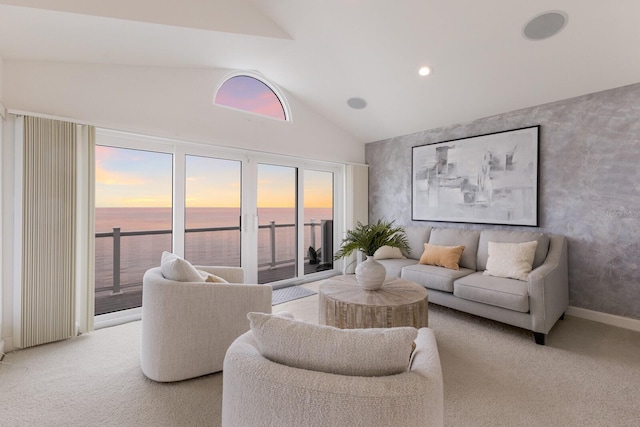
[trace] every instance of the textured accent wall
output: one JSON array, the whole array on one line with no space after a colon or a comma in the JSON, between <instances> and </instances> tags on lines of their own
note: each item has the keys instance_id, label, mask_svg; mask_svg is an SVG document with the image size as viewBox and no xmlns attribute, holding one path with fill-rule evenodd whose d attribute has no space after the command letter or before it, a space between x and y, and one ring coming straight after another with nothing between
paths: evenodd
<instances>
[{"instance_id":1,"label":"textured accent wall","mask_svg":"<svg viewBox=\"0 0 640 427\"><path fill-rule=\"evenodd\" d=\"M548 232L567 236L569 243L570 305L616 315L640 319L640 83L633 85L511 112L470 122L416 133L367 144L365 150L366 163L370 166L369 187L369 219L373 221L379 218L395 219L397 224L426 224L456 228L492 228ZM541 125L540 148L539 228L463 224L435 222L411 222L411 147L538 124Z\"/></svg>"}]
</instances>

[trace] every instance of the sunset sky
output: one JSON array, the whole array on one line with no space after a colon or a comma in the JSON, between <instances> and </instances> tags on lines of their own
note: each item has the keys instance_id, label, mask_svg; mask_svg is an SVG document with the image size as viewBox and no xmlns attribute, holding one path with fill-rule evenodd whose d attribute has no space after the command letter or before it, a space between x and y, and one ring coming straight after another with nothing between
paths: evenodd
<instances>
[{"instance_id":1,"label":"sunset sky","mask_svg":"<svg viewBox=\"0 0 640 427\"><path fill-rule=\"evenodd\" d=\"M96 207L170 207L172 198L172 155L168 154L100 146L96 146ZM240 207L240 200L241 165L239 161L218 159L196 156L186 156L186 207ZM258 207L295 207L295 168L260 164L258 174ZM305 206L309 208L332 206L332 173L305 170Z\"/></svg>"},{"instance_id":2,"label":"sunset sky","mask_svg":"<svg viewBox=\"0 0 640 427\"><path fill-rule=\"evenodd\" d=\"M285 120L284 111L282 105L273 91L267 86L257 79L245 76L237 76L229 79L221 86L216 95L215 103L276 118L281 120Z\"/></svg>"}]
</instances>

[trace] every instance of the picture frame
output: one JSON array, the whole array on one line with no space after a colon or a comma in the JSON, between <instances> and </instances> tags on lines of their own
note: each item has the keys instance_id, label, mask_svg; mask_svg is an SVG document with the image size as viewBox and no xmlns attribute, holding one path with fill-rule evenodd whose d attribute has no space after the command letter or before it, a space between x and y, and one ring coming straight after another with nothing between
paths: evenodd
<instances>
[{"instance_id":1,"label":"picture frame","mask_svg":"<svg viewBox=\"0 0 640 427\"><path fill-rule=\"evenodd\" d=\"M540 125L532 126L412 147L412 220L531 226L538 226L539 149Z\"/></svg>"}]
</instances>

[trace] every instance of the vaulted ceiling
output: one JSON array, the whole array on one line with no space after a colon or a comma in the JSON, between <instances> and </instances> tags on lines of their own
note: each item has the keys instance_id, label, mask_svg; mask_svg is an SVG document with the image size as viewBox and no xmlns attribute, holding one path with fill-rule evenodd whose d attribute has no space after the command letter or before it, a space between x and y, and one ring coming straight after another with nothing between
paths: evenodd
<instances>
[{"instance_id":1,"label":"vaulted ceiling","mask_svg":"<svg viewBox=\"0 0 640 427\"><path fill-rule=\"evenodd\" d=\"M0 0L0 55L5 61L26 60L240 70L256 71L364 143L461 122L634 83L640 82L640 0L556 0L552 1L476 0L185 0L178 1L134 0L87 1L70 0ZM569 18L563 30L551 38L533 41L523 37L523 27L530 19L546 11L562 11ZM346 101L354 96L367 100L366 109L351 109ZM418 69L425 64L432 68L432 75L419 77Z\"/></svg>"}]
</instances>

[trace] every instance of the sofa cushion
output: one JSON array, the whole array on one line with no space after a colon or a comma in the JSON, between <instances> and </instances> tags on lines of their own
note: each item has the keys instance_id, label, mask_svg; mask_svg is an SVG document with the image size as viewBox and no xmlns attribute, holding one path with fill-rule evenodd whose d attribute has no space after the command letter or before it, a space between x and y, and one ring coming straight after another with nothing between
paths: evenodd
<instances>
[{"instance_id":1,"label":"sofa cushion","mask_svg":"<svg viewBox=\"0 0 640 427\"><path fill-rule=\"evenodd\" d=\"M455 280L475 272L476 271L464 268L457 270L448 269L443 267L429 265L416 264L402 267L401 278L412 281L427 288L448 292L453 292L453 284Z\"/></svg>"},{"instance_id":2,"label":"sofa cushion","mask_svg":"<svg viewBox=\"0 0 640 427\"><path fill-rule=\"evenodd\" d=\"M410 249L410 251L406 255L410 258L418 260L421 256L424 250L423 244L428 242L430 234L432 228L428 226L405 226L405 232Z\"/></svg>"},{"instance_id":3,"label":"sofa cushion","mask_svg":"<svg viewBox=\"0 0 640 427\"><path fill-rule=\"evenodd\" d=\"M161 272L165 279L182 282L204 282L205 280L198 271L192 264L175 254L164 251L161 258Z\"/></svg>"},{"instance_id":4,"label":"sofa cushion","mask_svg":"<svg viewBox=\"0 0 640 427\"><path fill-rule=\"evenodd\" d=\"M305 322L276 315L252 312L247 315L259 350L262 356L274 362L297 368L344 375L361 376L382 376L399 374L408 370L413 343L417 337L419 330L410 327L359 329L342 329Z\"/></svg>"},{"instance_id":5,"label":"sofa cushion","mask_svg":"<svg viewBox=\"0 0 640 427\"><path fill-rule=\"evenodd\" d=\"M528 283L523 281L483 275L480 271L454 281L453 289L453 294L457 297L464 299L504 308L524 313L529 312L529 306Z\"/></svg>"},{"instance_id":6,"label":"sofa cushion","mask_svg":"<svg viewBox=\"0 0 640 427\"><path fill-rule=\"evenodd\" d=\"M375 260L388 259L401 259L406 258L402 253L400 249L396 247L387 246L385 245L376 250L373 256Z\"/></svg>"},{"instance_id":7,"label":"sofa cushion","mask_svg":"<svg viewBox=\"0 0 640 427\"><path fill-rule=\"evenodd\" d=\"M541 265L545 260L548 252L549 244L549 237L541 233L524 232L500 230L481 230L477 255L477 271L483 271L487 269L486 265L488 257L488 242L515 243L520 243L529 242L534 240L538 242L532 268L534 269Z\"/></svg>"},{"instance_id":8,"label":"sofa cushion","mask_svg":"<svg viewBox=\"0 0 640 427\"><path fill-rule=\"evenodd\" d=\"M477 250L480 233L474 230L437 228L432 228L428 243L436 245L447 246L464 246L465 248L460 259L459 266L466 269L477 270L476 266Z\"/></svg>"},{"instance_id":9,"label":"sofa cushion","mask_svg":"<svg viewBox=\"0 0 640 427\"><path fill-rule=\"evenodd\" d=\"M459 263L461 255L464 250L464 246L447 246L433 245L425 242L424 247L424 251L419 261L420 264L427 265L433 265L455 270L459 270Z\"/></svg>"},{"instance_id":10,"label":"sofa cushion","mask_svg":"<svg viewBox=\"0 0 640 427\"><path fill-rule=\"evenodd\" d=\"M383 259L377 261L385 267L387 276L389 276L397 278L401 277L401 271L404 267L417 264L418 262L417 260L409 258L405 258L401 259Z\"/></svg>"},{"instance_id":11,"label":"sofa cushion","mask_svg":"<svg viewBox=\"0 0 640 427\"><path fill-rule=\"evenodd\" d=\"M487 261L486 270L482 273L485 275L508 278L526 281L531 271L537 245L537 241L522 243L508 243L488 242L488 250L489 256Z\"/></svg>"}]
</instances>

